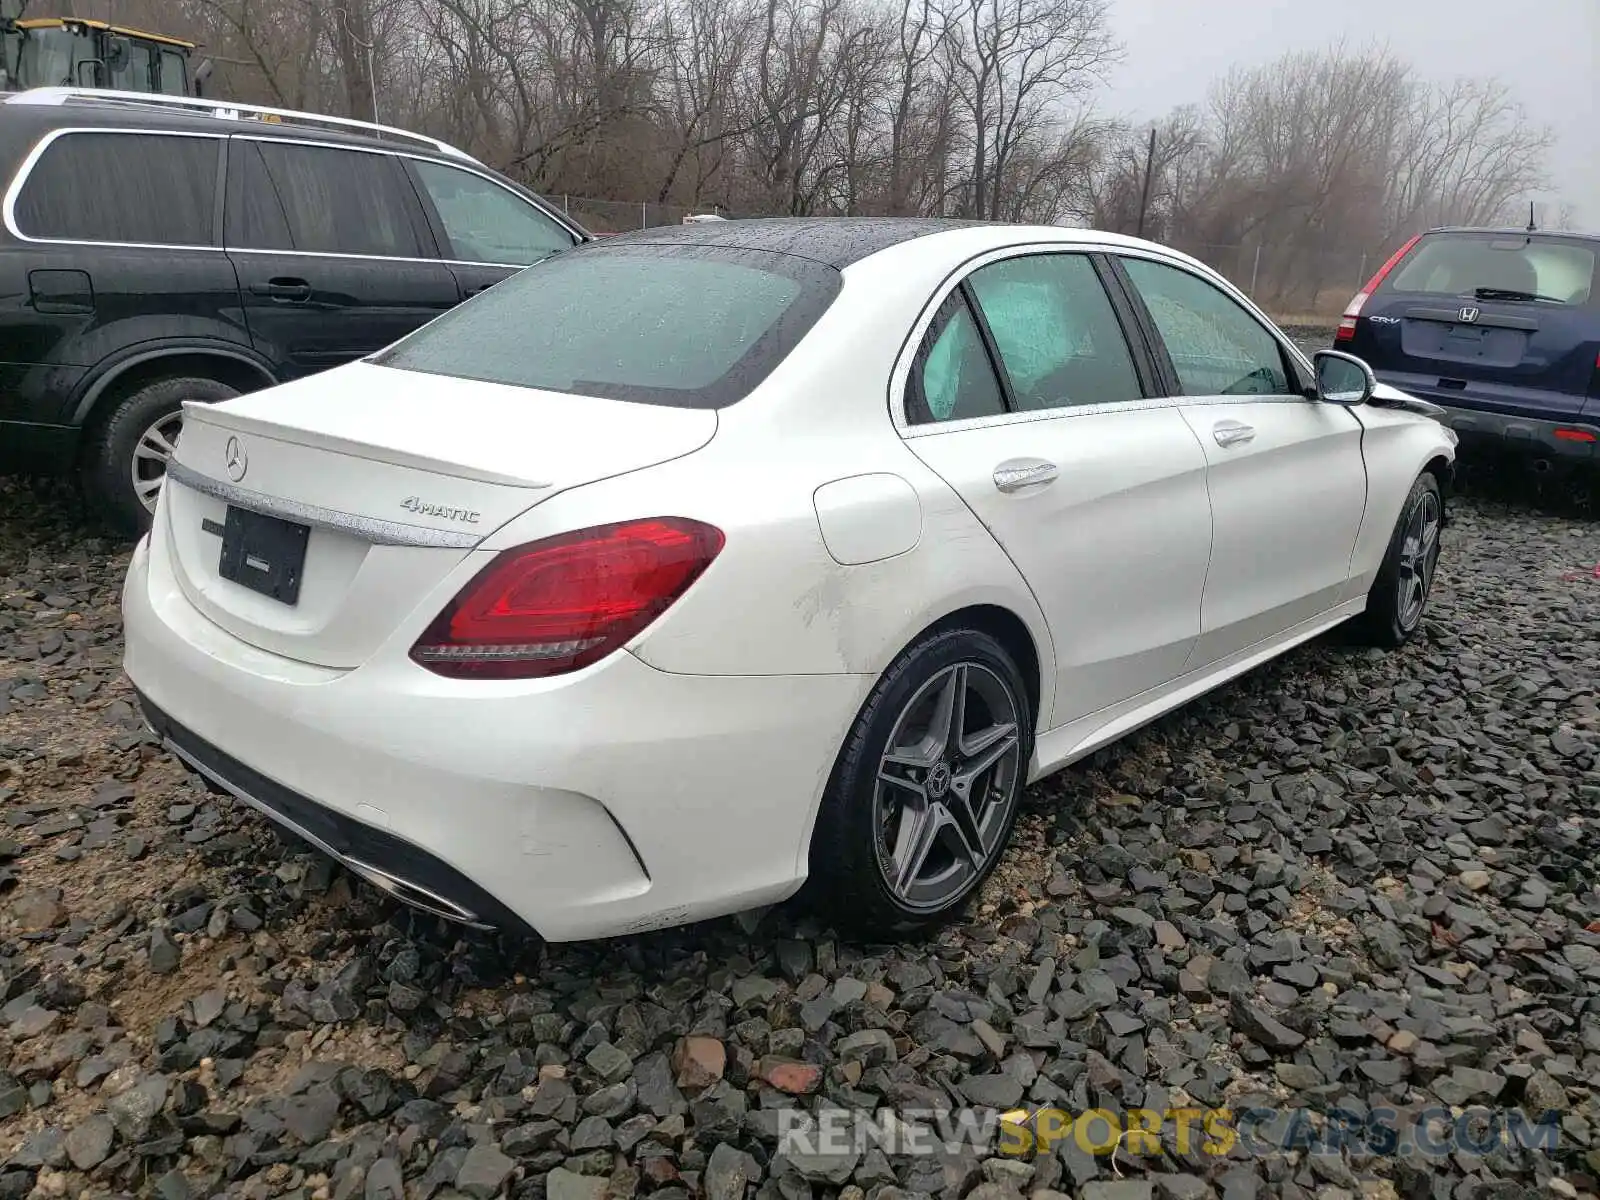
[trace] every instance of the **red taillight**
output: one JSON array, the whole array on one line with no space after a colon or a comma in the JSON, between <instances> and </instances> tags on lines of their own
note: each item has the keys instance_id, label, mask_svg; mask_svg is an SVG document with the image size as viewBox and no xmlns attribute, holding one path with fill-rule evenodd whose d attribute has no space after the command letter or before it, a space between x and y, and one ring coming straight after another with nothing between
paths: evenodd
<instances>
[{"instance_id":1,"label":"red taillight","mask_svg":"<svg viewBox=\"0 0 1600 1200\"><path fill-rule=\"evenodd\" d=\"M1554 430L1554 435L1557 439L1585 443L1595 443L1597 439L1595 434L1586 430L1567 428L1558 428Z\"/></svg>"},{"instance_id":2,"label":"red taillight","mask_svg":"<svg viewBox=\"0 0 1600 1200\"><path fill-rule=\"evenodd\" d=\"M463 588L411 649L411 659L435 673L453 677L506 679L548 676L582 668L620 648L675 602L712 562L725 544L720 529L684 518L658 517L579 530L503 552Z\"/></svg>"},{"instance_id":3,"label":"red taillight","mask_svg":"<svg viewBox=\"0 0 1600 1200\"><path fill-rule=\"evenodd\" d=\"M1345 310L1336 330L1335 341L1346 341L1352 339L1356 331L1357 321L1366 302L1396 265L1407 255L1420 239L1421 235L1414 235L1383 264L1367 283L1352 299Z\"/></svg>"}]
</instances>

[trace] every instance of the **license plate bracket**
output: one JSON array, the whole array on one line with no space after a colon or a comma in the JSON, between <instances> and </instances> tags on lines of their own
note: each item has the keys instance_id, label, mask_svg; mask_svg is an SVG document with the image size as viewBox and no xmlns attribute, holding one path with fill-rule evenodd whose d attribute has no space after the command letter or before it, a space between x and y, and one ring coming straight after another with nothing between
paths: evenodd
<instances>
[{"instance_id":1,"label":"license plate bracket","mask_svg":"<svg viewBox=\"0 0 1600 1200\"><path fill-rule=\"evenodd\" d=\"M297 605L310 527L230 505L226 511L218 571L220 577L290 606Z\"/></svg>"}]
</instances>

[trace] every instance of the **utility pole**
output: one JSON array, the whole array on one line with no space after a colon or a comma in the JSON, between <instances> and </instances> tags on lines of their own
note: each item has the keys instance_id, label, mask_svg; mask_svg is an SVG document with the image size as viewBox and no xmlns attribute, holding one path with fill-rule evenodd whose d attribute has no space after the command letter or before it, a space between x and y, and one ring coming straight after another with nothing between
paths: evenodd
<instances>
[{"instance_id":1,"label":"utility pole","mask_svg":"<svg viewBox=\"0 0 1600 1200\"><path fill-rule=\"evenodd\" d=\"M1152 125L1150 133L1139 207L1136 235L1143 238L1146 219L1146 215L1150 192L1157 133L1156 127Z\"/></svg>"}]
</instances>

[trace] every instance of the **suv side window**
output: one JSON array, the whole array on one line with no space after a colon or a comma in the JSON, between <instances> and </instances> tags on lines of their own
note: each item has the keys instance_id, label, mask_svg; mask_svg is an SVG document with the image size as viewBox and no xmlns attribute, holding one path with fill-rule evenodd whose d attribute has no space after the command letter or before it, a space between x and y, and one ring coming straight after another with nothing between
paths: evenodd
<instances>
[{"instance_id":1,"label":"suv side window","mask_svg":"<svg viewBox=\"0 0 1600 1200\"><path fill-rule=\"evenodd\" d=\"M1242 395L1286 395L1294 393L1279 342L1253 315L1209 281L1179 268L1141 258L1126 257L1121 260L1145 304L1166 347L1185 396Z\"/></svg>"},{"instance_id":2,"label":"suv side window","mask_svg":"<svg viewBox=\"0 0 1600 1200\"><path fill-rule=\"evenodd\" d=\"M259 249L408 258L433 257L424 246L412 214L415 197L408 197L409 183L392 155L261 139L234 138L232 160L240 172L237 209L228 216L228 246L237 250Z\"/></svg>"},{"instance_id":3,"label":"suv side window","mask_svg":"<svg viewBox=\"0 0 1600 1200\"><path fill-rule=\"evenodd\" d=\"M906 388L906 413L908 424L926 424L1004 414L1006 407L996 374L963 289L957 289L944 301L915 356Z\"/></svg>"},{"instance_id":4,"label":"suv side window","mask_svg":"<svg viewBox=\"0 0 1600 1200\"><path fill-rule=\"evenodd\" d=\"M33 166L16 201L13 216L17 231L28 238L186 247L215 246L214 221L220 137L114 132L72 132L56 137Z\"/></svg>"},{"instance_id":5,"label":"suv side window","mask_svg":"<svg viewBox=\"0 0 1600 1200\"><path fill-rule=\"evenodd\" d=\"M506 188L478 174L431 161L412 159L413 167L449 241L448 256L456 260L501 265L529 265L576 244L574 236L537 207Z\"/></svg>"},{"instance_id":6,"label":"suv side window","mask_svg":"<svg viewBox=\"0 0 1600 1200\"><path fill-rule=\"evenodd\" d=\"M1083 254L1055 253L1009 258L978 268L967 281L985 318L1011 387L1017 411L1030 411L1137 400L1144 397L1128 346L1113 306L1090 260Z\"/></svg>"}]
</instances>

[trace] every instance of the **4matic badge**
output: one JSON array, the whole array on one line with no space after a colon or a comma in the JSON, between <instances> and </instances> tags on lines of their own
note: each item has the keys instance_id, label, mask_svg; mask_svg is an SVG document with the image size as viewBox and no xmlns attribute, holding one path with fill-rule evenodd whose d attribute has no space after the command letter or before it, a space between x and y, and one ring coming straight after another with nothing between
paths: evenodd
<instances>
[{"instance_id":1,"label":"4matic badge","mask_svg":"<svg viewBox=\"0 0 1600 1200\"><path fill-rule=\"evenodd\" d=\"M479 522L480 512L434 504L423 500L415 496L410 496L402 502L401 507L417 515L429 516L461 523L474 524Z\"/></svg>"}]
</instances>

